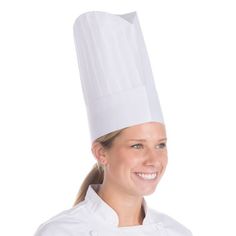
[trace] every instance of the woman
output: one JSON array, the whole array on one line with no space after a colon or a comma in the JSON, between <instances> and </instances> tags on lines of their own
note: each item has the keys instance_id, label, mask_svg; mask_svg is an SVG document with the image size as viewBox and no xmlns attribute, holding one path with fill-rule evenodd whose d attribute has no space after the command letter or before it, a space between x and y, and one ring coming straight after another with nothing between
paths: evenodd
<instances>
[{"instance_id":1,"label":"woman","mask_svg":"<svg viewBox=\"0 0 236 236\"><path fill-rule=\"evenodd\" d=\"M136 12L120 15L114 15L103 12L87 12L79 17L74 23L75 41L80 71L80 76L87 110L92 142L92 151L97 163L85 179L78 194L74 207L55 216L40 226L35 236L87 236L91 235L116 236L120 235L124 236L133 235L152 236L156 235L167 236L188 236L192 235L190 231L178 222L166 215L151 209L147 206L144 196L152 194L165 171L167 163L166 134L165 127L159 101L152 76L150 65Z\"/></svg>"}]
</instances>

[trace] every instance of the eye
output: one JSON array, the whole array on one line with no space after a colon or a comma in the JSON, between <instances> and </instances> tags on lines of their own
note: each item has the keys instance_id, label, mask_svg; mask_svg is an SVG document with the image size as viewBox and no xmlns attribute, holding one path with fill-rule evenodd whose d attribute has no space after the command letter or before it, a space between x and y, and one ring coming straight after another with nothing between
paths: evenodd
<instances>
[{"instance_id":1,"label":"eye","mask_svg":"<svg viewBox=\"0 0 236 236\"><path fill-rule=\"evenodd\" d=\"M135 144L130 147L134 147L135 149L139 149L144 145L140 144Z\"/></svg>"},{"instance_id":2,"label":"eye","mask_svg":"<svg viewBox=\"0 0 236 236\"><path fill-rule=\"evenodd\" d=\"M157 146L159 146L159 148L164 149L166 147L166 143L161 143Z\"/></svg>"}]
</instances>

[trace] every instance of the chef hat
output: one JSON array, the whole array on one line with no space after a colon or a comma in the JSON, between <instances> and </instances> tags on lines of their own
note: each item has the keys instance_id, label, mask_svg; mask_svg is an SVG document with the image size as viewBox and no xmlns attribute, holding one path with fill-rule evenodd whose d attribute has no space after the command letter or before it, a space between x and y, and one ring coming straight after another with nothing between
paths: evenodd
<instances>
[{"instance_id":1,"label":"chef hat","mask_svg":"<svg viewBox=\"0 0 236 236\"><path fill-rule=\"evenodd\" d=\"M154 121L164 123L160 104L154 82L148 55L140 26L136 12L118 15L97 11L91 11L81 15L74 21L74 37L80 74L82 88L87 111L91 140L93 142L97 138L113 131L139 124Z\"/></svg>"}]
</instances>

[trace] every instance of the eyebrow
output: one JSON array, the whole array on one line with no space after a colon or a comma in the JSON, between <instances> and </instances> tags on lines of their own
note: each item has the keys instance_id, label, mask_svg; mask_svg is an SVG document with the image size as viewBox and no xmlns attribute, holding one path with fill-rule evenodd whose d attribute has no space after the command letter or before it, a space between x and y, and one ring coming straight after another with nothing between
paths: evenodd
<instances>
[{"instance_id":1,"label":"eyebrow","mask_svg":"<svg viewBox=\"0 0 236 236\"><path fill-rule=\"evenodd\" d=\"M146 142L146 139L129 139L126 141L141 141ZM162 138L162 139L157 140L159 141L165 141L168 139L166 138Z\"/></svg>"}]
</instances>

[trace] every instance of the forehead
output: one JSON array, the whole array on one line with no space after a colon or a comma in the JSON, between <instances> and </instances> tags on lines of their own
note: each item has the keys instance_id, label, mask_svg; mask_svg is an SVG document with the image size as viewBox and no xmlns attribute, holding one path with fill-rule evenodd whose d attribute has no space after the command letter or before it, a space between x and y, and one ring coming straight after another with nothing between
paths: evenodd
<instances>
[{"instance_id":1,"label":"forehead","mask_svg":"<svg viewBox=\"0 0 236 236\"><path fill-rule=\"evenodd\" d=\"M121 133L118 137L119 140L131 140L131 139L135 140L139 139L140 140L159 140L165 138L166 138L166 136L165 125L161 123L157 122L149 122L147 123L141 124L129 127L123 130Z\"/></svg>"}]
</instances>

